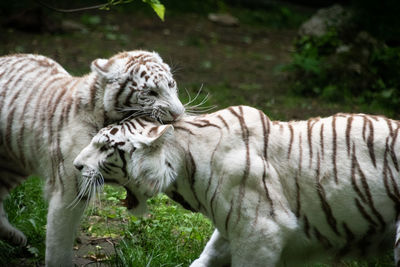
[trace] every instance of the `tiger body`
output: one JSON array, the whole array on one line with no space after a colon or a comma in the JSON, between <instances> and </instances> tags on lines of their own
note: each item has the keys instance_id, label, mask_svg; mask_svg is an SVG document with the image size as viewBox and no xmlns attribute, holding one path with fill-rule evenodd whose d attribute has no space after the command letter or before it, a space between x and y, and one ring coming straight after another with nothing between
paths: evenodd
<instances>
[{"instance_id":1,"label":"tiger body","mask_svg":"<svg viewBox=\"0 0 400 267\"><path fill-rule=\"evenodd\" d=\"M338 114L331 117L287 122L272 121L261 111L245 106L227 108L211 114L194 117L186 117L170 126L160 126L134 120L102 129L74 161L75 167L82 169L83 179L97 179L95 173L100 173L105 179L130 187L135 208L144 212L145 200L159 192L165 192L189 209L201 212L213 221L216 230L199 258L191 266L222 266L230 263L234 266L297 266L310 260L335 261L347 256L369 256L386 252L395 246L395 260L399 264L398 239L396 225L400 201L398 171L399 145L398 138L400 122L381 117L358 114Z\"/></svg>"},{"instance_id":2,"label":"tiger body","mask_svg":"<svg viewBox=\"0 0 400 267\"><path fill-rule=\"evenodd\" d=\"M85 207L84 200L71 207L72 202L78 193L80 178L72 164L74 158L84 146L89 143L93 135L107 123L116 121L127 115L128 109L141 104L142 113L150 116L149 112L158 103L157 118L170 121L183 112L183 107L177 97L176 86L168 67L157 54L143 51L132 51L118 54L110 59L97 59L92 64L92 72L82 77L73 77L56 62L46 57L38 55L24 54L0 57L0 237L16 245L24 245L28 242L22 232L10 225L6 218L3 202L10 190L22 182L30 175L34 174L46 179L46 195L49 201L46 240L46 266L71 266L74 235ZM165 95L162 106L154 96L148 97L146 88L155 88Z\"/></svg>"}]
</instances>

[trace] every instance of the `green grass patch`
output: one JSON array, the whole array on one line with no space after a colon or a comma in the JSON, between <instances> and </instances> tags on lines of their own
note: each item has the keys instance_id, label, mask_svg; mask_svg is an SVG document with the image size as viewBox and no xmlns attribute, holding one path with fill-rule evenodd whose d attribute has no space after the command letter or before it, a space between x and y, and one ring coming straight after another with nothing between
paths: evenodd
<instances>
[{"instance_id":1,"label":"green grass patch","mask_svg":"<svg viewBox=\"0 0 400 267\"><path fill-rule=\"evenodd\" d=\"M10 197L6 199L4 204L10 223L22 231L27 236L28 242L27 248L13 247L4 242L0 241L0 266L10 266L14 265L18 266L22 257L27 265L34 265L43 261L45 252L45 230L47 209L47 205L42 192L43 182L40 178L32 177L12 191Z\"/></svg>"},{"instance_id":2,"label":"green grass patch","mask_svg":"<svg viewBox=\"0 0 400 267\"><path fill-rule=\"evenodd\" d=\"M212 226L208 219L204 218L201 214L188 212L175 204L166 195L161 195L149 201L150 209L150 216L143 218L138 218L132 217L128 224L126 233L124 238L117 247L117 253L110 262L117 266L188 266L192 261L198 257L205 245L213 230Z\"/></svg>"}]
</instances>

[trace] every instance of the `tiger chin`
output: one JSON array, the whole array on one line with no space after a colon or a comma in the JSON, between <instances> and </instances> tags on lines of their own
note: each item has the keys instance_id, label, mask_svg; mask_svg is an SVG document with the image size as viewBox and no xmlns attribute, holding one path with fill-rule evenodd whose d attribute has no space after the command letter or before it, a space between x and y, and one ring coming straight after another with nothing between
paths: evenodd
<instances>
[{"instance_id":1,"label":"tiger chin","mask_svg":"<svg viewBox=\"0 0 400 267\"><path fill-rule=\"evenodd\" d=\"M399 266L400 256L400 205L399 157L400 145L399 140L400 122L383 117L360 114L337 114L330 117L288 122L272 121L260 110L244 106L235 106L213 113L195 117L185 117L172 125L159 125L139 120L132 120L102 129L74 161L74 166L82 171L93 169L107 179L124 186L144 206L146 199L162 192L179 201L184 207L204 214L213 222L216 229L201 255L191 266L298 266L310 261L321 261L336 262L347 257L364 257L384 253L394 248L395 264Z\"/></svg>"}]
</instances>

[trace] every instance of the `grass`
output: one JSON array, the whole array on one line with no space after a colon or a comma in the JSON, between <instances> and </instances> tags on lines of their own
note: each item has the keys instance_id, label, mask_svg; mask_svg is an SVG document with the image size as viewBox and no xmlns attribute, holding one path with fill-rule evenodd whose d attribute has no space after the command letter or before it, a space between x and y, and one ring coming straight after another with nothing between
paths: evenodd
<instances>
[{"instance_id":1,"label":"grass","mask_svg":"<svg viewBox=\"0 0 400 267\"><path fill-rule=\"evenodd\" d=\"M92 237L109 237L115 239L115 255L106 255L106 257L96 257L113 266L188 266L201 252L213 230L211 223L204 217L200 214L192 213L183 209L172 201L165 195L160 195L148 201L149 209L149 215L141 218L138 218L128 213L125 208L120 205L121 200L125 198L125 193L124 189L117 187L106 186L102 196L101 207L97 205L93 206L87 210L86 215L82 223L82 228L84 232Z\"/></svg>"},{"instance_id":2,"label":"grass","mask_svg":"<svg viewBox=\"0 0 400 267\"><path fill-rule=\"evenodd\" d=\"M9 222L24 232L28 239L28 244L27 248L13 247L4 242L0 241L0 266L14 265L18 265L23 257L28 265L34 265L43 261L44 260L45 246L44 242L45 238L45 231L47 208L46 202L43 198L42 189L43 181L37 177L32 177L14 190L13 190L10 197L6 199L4 205L8 214Z\"/></svg>"},{"instance_id":3,"label":"grass","mask_svg":"<svg viewBox=\"0 0 400 267\"><path fill-rule=\"evenodd\" d=\"M208 239L213 229L211 223L200 214L191 213L184 210L169 200L167 196L162 195L149 201L151 213L149 217L139 219L134 217L129 221L126 237L119 245L117 251L117 255L110 261L117 266L188 266L192 261L198 257Z\"/></svg>"}]
</instances>

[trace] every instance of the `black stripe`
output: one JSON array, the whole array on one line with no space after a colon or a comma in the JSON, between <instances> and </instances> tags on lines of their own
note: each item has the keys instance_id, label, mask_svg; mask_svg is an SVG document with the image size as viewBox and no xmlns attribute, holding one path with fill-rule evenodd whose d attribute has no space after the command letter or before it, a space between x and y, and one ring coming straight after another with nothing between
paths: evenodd
<instances>
[{"instance_id":1,"label":"black stripe","mask_svg":"<svg viewBox=\"0 0 400 267\"><path fill-rule=\"evenodd\" d=\"M337 226L337 222L334 216L331 208L327 200L326 199L326 194L324 189L320 182L320 157L318 152L317 156L317 160L316 179L316 189L321 202L321 206L323 211L324 211L325 216L328 223L331 228L336 235L341 236L340 232L338 230Z\"/></svg>"},{"instance_id":2,"label":"black stripe","mask_svg":"<svg viewBox=\"0 0 400 267\"><path fill-rule=\"evenodd\" d=\"M397 172L399 172L399 166L398 161L396 155L394 151L394 146L396 142L398 135L400 127L398 124L397 127L395 131L392 136L392 140L390 148L390 151L391 157Z\"/></svg>"},{"instance_id":3,"label":"black stripe","mask_svg":"<svg viewBox=\"0 0 400 267\"><path fill-rule=\"evenodd\" d=\"M214 160L215 154L221 142L223 135L220 128L220 137L217 144L216 145L211 155L210 162L209 161L210 169L210 174L207 187L205 191L205 199L207 199L207 196L211 186L211 182L213 178L213 170L214 170L213 166L213 162Z\"/></svg>"},{"instance_id":4,"label":"black stripe","mask_svg":"<svg viewBox=\"0 0 400 267\"><path fill-rule=\"evenodd\" d=\"M214 224L216 223L215 218L215 212L213 206L216 196L219 191L219 188L224 178L224 175L221 175L218 180L217 185L213 194L210 201L211 218L212 218Z\"/></svg>"},{"instance_id":5,"label":"black stripe","mask_svg":"<svg viewBox=\"0 0 400 267\"><path fill-rule=\"evenodd\" d=\"M397 213L399 213L400 211L400 197L397 195L392 193L390 189L389 184L388 176L391 175L391 171L389 167L387 157L389 149L388 143L388 139L389 139L387 136L386 143L386 147L384 155L383 170L383 180L386 192L388 196L395 204L395 208ZM397 189L398 190L396 185L395 190ZM389 171L389 175L388 173Z\"/></svg>"},{"instance_id":6,"label":"black stripe","mask_svg":"<svg viewBox=\"0 0 400 267\"><path fill-rule=\"evenodd\" d=\"M117 150L122 161L122 166L121 168L124 174L124 177L128 177L126 166L127 162L126 163L125 155L123 151L119 149L117 149Z\"/></svg>"},{"instance_id":7,"label":"black stripe","mask_svg":"<svg viewBox=\"0 0 400 267\"><path fill-rule=\"evenodd\" d=\"M177 130L179 130L187 132L192 135L196 135L189 129L181 126L175 126L174 124L174 129Z\"/></svg>"},{"instance_id":8,"label":"black stripe","mask_svg":"<svg viewBox=\"0 0 400 267\"><path fill-rule=\"evenodd\" d=\"M301 212L301 202L300 191L300 187L298 179L298 175L296 173L295 177L295 181L296 195L296 209L295 214L297 218L300 218Z\"/></svg>"},{"instance_id":9,"label":"black stripe","mask_svg":"<svg viewBox=\"0 0 400 267\"><path fill-rule=\"evenodd\" d=\"M289 121L288 125L290 133L290 138L289 143L288 154L287 158L290 159L291 152L294 139L294 134L293 127Z\"/></svg>"},{"instance_id":10,"label":"black stripe","mask_svg":"<svg viewBox=\"0 0 400 267\"><path fill-rule=\"evenodd\" d=\"M270 130L270 127L267 129L265 121L265 114L261 111L259 111L260 119L262 124L263 132L264 144L263 149L263 153L264 159L267 163L268 165L268 146Z\"/></svg>"},{"instance_id":11,"label":"black stripe","mask_svg":"<svg viewBox=\"0 0 400 267\"><path fill-rule=\"evenodd\" d=\"M324 153L325 155L324 150L324 125L325 124L321 123L320 134L320 148L322 161L324 158Z\"/></svg>"},{"instance_id":12,"label":"black stripe","mask_svg":"<svg viewBox=\"0 0 400 267\"><path fill-rule=\"evenodd\" d=\"M228 129L228 132L230 130L229 126L225 120L221 115L218 115L217 118L219 118L227 129Z\"/></svg>"},{"instance_id":13,"label":"black stripe","mask_svg":"<svg viewBox=\"0 0 400 267\"><path fill-rule=\"evenodd\" d=\"M227 215L225 222L225 229L227 233L228 231L229 222L230 220L233 208L233 199L232 197L230 204L230 208Z\"/></svg>"},{"instance_id":14,"label":"black stripe","mask_svg":"<svg viewBox=\"0 0 400 267\"><path fill-rule=\"evenodd\" d=\"M352 244L355 240L355 236L354 233L353 233L345 222L343 222L343 228L345 232L346 236L346 242L345 246L341 249L340 250L337 256L337 258L341 258L348 254L350 252Z\"/></svg>"},{"instance_id":15,"label":"black stripe","mask_svg":"<svg viewBox=\"0 0 400 267\"><path fill-rule=\"evenodd\" d=\"M220 126L210 122L207 120L201 119L203 120L199 120L197 121L202 122L200 123L192 122L191 121L187 121L187 123L200 128L209 127L214 127L220 129L222 128ZM202 123L203 123L204 124L200 124Z\"/></svg>"},{"instance_id":16,"label":"black stripe","mask_svg":"<svg viewBox=\"0 0 400 267\"><path fill-rule=\"evenodd\" d=\"M348 117L347 121L346 130L346 144L348 155L349 157L351 152L350 141L351 138L350 137L351 129L353 121L353 116L349 116L351 117Z\"/></svg>"},{"instance_id":17,"label":"black stripe","mask_svg":"<svg viewBox=\"0 0 400 267\"><path fill-rule=\"evenodd\" d=\"M337 184L338 184L337 167L336 161L337 153L337 140L336 123L336 115L332 117L332 123L333 141L332 139L333 145L332 143L333 148L333 152L332 159L333 169L334 179L336 183Z\"/></svg>"},{"instance_id":18,"label":"black stripe","mask_svg":"<svg viewBox=\"0 0 400 267\"><path fill-rule=\"evenodd\" d=\"M373 229L374 228L378 226L376 222L371 218L364 208L360 202L356 197L355 199L355 203L359 211L364 218L370 225Z\"/></svg>"},{"instance_id":19,"label":"black stripe","mask_svg":"<svg viewBox=\"0 0 400 267\"><path fill-rule=\"evenodd\" d=\"M368 185L367 180L363 172L362 171L360 166L357 160L355 154L354 147L353 145L353 150L355 161L361 180L364 191L367 197L367 202L371 210L375 216L376 216L382 227L381 230L383 231L385 227L386 224L382 216L376 209L374 205L373 199Z\"/></svg>"},{"instance_id":20,"label":"black stripe","mask_svg":"<svg viewBox=\"0 0 400 267\"><path fill-rule=\"evenodd\" d=\"M273 218L275 218L275 213L273 200L271 199L268 188L266 184L266 167L264 163L263 168L263 174L262 178L263 186L265 191L265 195L267 200L270 204L270 216Z\"/></svg>"},{"instance_id":21,"label":"black stripe","mask_svg":"<svg viewBox=\"0 0 400 267\"><path fill-rule=\"evenodd\" d=\"M375 168L376 168L376 161L374 149L374 128L372 123L368 118L369 131L369 135L367 139L367 146L369 151L370 157Z\"/></svg>"},{"instance_id":22,"label":"black stripe","mask_svg":"<svg viewBox=\"0 0 400 267\"><path fill-rule=\"evenodd\" d=\"M311 238L310 229L310 224L308 219L306 215L302 216L304 217L304 231L307 237L310 238Z\"/></svg>"},{"instance_id":23,"label":"black stripe","mask_svg":"<svg viewBox=\"0 0 400 267\"><path fill-rule=\"evenodd\" d=\"M171 198L173 200L178 203L184 208L190 211L195 212L197 211L184 199L182 195L180 195L177 191L173 191L169 194L168 194Z\"/></svg>"},{"instance_id":24,"label":"black stripe","mask_svg":"<svg viewBox=\"0 0 400 267\"><path fill-rule=\"evenodd\" d=\"M322 235L316 227L314 227L314 233L318 241L325 247L329 249L330 248L332 248L332 245L328 239L323 235Z\"/></svg>"},{"instance_id":25,"label":"black stripe","mask_svg":"<svg viewBox=\"0 0 400 267\"><path fill-rule=\"evenodd\" d=\"M245 166L242 177L239 190L238 203L238 207L237 212L238 212L236 224L240 221L241 217L241 208L243 200L245 196L246 190L246 182L249 176L250 170L250 158L249 137L249 131L243 117L243 111L242 106L239 106L239 108L240 116L233 108L229 108L229 110L239 121L241 127L242 133L242 138L245 145L246 151L246 157Z\"/></svg>"},{"instance_id":26,"label":"black stripe","mask_svg":"<svg viewBox=\"0 0 400 267\"><path fill-rule=\"evenodd\" d=\"M365 204L366 202L366 200L364 196L361 191L357 185L356 178L356 166L355 149L355 145L353 141L353 149L351 165L351 182L353 189L359 197Z\"/></svg>"},{"instance_id":27,"label":"black stripe","mask_svg":"<svg viewBox=\"0 0 400 267\"><path fill-rule=\"evenodd\" d=\"M188 151L188 155L190 171L190 188L193 193L193 195L198 204L197 210L200 211L201 209L205 210L197 195L195 188L195 177L197 169L194 159L190 151Z\"/></svg>"}]
</instances>

